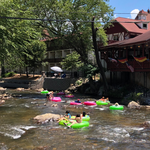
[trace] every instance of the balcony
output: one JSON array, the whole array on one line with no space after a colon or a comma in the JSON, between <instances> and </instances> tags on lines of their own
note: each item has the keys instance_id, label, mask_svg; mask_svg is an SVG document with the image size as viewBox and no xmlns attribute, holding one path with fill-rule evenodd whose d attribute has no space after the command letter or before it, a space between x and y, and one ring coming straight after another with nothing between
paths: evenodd
<instances>
[{"instance_id":1,"label":"balcony","mask_svg":"<svg viewBox=\"0 0 150 150\"><path fill-rule=\"evenodd\" d=\"M134 68L134 72L150 72L150 60L147 60L143 62L138 62L134 60L130 61L128 61L128 64L132 66ZM110 60L105 60L107 63L107 69L113 72L131 72L129 68L127 67L126 63L122 63L118 62L117 63L113 62L108 61Z\"/></svg>"}]
</instances>

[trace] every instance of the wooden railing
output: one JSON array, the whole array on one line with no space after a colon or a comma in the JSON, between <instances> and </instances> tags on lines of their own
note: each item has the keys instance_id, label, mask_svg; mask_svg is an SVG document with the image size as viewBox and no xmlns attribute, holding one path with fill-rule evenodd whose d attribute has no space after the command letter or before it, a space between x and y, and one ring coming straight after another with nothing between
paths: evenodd
<instances>
[{"instance_id":1,"label":"wooden railing","mask_svg":"<svg viewBox=\"0 0 150 150\"><path fill-rule=\"evenodd\" d=\"M134 69L134 72L150 72L150 60L147 60L141 63L142 62L138 62L134 60L126 62L131 65ZM118 62L117 63L113 62L111 62L108 60L106 60L107 64L107 69L113 72L131 72L129 68L127 67L126 63L122 63Z\"/></svg>"}]
</instances>

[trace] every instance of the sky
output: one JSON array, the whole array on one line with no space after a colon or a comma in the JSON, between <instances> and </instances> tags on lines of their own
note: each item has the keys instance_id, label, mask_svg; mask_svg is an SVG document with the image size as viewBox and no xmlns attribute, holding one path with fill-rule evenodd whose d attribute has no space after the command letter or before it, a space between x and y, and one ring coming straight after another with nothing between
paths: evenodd
<instances>
[{"instance_id":1,"label":"sky","mask_svg":"<svg viewBox=\"0 0 150 150\"><path fill-rule=\"evenodd\" d=\"M144 11L148 11L146 10L150 9L150 0L109 0L108 4L112 6L113 9L115 7L114 15L115 19L117 17L121 17L135 19L137 13L143 9ZM132 15L131 13L132 11Z\"/></svg>"}]
</instances>

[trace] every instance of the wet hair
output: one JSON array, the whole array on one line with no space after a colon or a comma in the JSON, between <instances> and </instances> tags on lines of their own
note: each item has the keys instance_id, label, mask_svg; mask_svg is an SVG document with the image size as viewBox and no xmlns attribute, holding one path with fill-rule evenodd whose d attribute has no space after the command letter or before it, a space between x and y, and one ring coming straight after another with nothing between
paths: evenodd
<instances>
[{"instance_id":1,"label":"wet hair","mask_svg":"<svg viewBox=\"0 0 150 150\"><path fill-rule=\"evenodd\" d=\"M76 117L80 117L80 114L77 114Z\"/></svg>"},{"instance_id":2,"label":"wet hair","mask_svg":"<svg viewBox=\"0 0 150 150\"><path fill-rule=\"evenodd\" d=\"M66 111L66 113L70 113L70 111Z\"/></svg>"},{"instance_id":3,"label":"wet hair","mask_svg":"<svg viewBox=\"0 0 150 150\"><path fill-rule=\"evenodd\" d=\"M86 113L87 112L83 112L83 116L85 117Z\"/></svg>"}]
</instances>

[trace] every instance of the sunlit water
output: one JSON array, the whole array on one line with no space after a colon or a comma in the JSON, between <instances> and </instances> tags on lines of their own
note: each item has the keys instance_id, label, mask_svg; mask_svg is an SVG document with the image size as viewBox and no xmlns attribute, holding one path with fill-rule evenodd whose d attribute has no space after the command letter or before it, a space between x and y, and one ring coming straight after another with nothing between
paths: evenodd
<instances>
[{"instance_id":1,"label":"sunlit water","mask_svg":"<svg viewBox=\"0 0 150 150\"><path fill-rule=\"evenodd\" d=\"M72 99L66 98L63 96L61 96L62 102L57 103L59 107L51 107L51 101L45 107L44 104L46 101L46 96L34 91L22 92L15 93L17 91L12 90L8 91L18 95L22 95L22 97L17 97L6 100L6 103L0 107L0 150L36 150L43 149L50 150L90 150L94 149L103 150L137 150L150 149L150 129L145 129L140 127L140 124L146 121L150 120L150 115L149 111L139 110L133 110L126 108L122 111L109 110L109 106L100 106L92 107L82 106L78 106L78 108L74 108L74 106L70 106L69 103L71 101L79 98L83 101L94 101L95 99L87 96L77 95ZM90 112L90 118L91 116L90 125L88 128L76 129L67 129L66 127L58 125L56 122L48 122L45 124L37 124L33 119L36 115L40 115L46 113L64 114L65 110L70 110L71 114L74 115L78 113L82 113L83 111ZM66 108L67 104L69 106Z\"/></svg>"}]
</instances>

